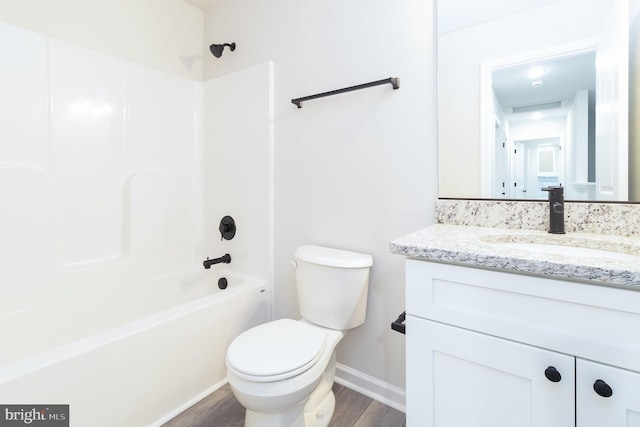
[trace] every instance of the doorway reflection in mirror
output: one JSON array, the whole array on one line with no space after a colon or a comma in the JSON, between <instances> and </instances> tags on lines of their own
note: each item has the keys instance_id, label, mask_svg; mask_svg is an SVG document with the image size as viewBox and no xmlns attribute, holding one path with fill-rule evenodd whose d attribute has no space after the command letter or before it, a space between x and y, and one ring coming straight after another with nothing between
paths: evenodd
<instances>
[{"instance_id":1,"label":"doorway reflection in mirror","mask_svg":"<svg viewBox=\"0 0 640 427\"><path fill-rule=\"evenodd\" d=\"M492 96L491 111L484 114L494 118L496 134L487 136L494 144L493 184L491 197L497 198L504 197L518 199L538 199L546 196L540 188L552 185L566 185L566 197L575 200L586 200L594 197L593 191L584 191L595 187L595 120L596 84L595 51L538 60L519 65L494 69L491 74Z\"/></svg>"}]
</instances>

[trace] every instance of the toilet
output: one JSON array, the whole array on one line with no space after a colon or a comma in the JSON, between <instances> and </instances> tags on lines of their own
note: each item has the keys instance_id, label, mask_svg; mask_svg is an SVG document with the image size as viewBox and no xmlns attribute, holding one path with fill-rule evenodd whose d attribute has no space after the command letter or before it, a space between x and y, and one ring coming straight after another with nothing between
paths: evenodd
<instances>
[{"instance_id":1,"label":"toilet","mask_svg":"<svg viewBox=\"0 0 640 427\"><path fill-rule=\"evenodd\" d=\"M336 363L335 348L347 331L363 324L365 319L370 267L373 263L370 255L312 245L307 245L296 248L294 261L297 293L301 320L280 319L257 326L239 335L229 346L226 360L228 381L235 396L246 409L245 427L327 427L335 409L335 397L332 391L335 375Z\"/></svg>"}]
</instances>

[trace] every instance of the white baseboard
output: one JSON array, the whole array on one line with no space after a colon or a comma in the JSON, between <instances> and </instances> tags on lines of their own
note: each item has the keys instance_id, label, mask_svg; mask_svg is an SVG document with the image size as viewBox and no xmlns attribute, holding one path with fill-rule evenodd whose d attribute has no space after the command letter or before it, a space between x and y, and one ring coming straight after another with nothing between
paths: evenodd
<instances>
[{"instance_id":1,"label":"white baseboard","mask_svg":"<svg viewBox=\"0 0 640 427\"><path fill-rule=\"evenodd\" d=\"M406 395L405 390L382 381L378 379L346 366L338 363L336 367L336 375L335 382L345 386L364 395L395 409L406 412ZM227 380L225 379L213 385L202 392L165 415L151 424L150 427L158 427L162 425L206 397L226 384Z\"/></svg>"},{"instance_id":2,"label":"white baseboard","mask_svg":"<svg viewBox=\"0 0 640 427\"><path fill-rule=\"evenodd\" d=\"M405 390L382 381L378 379L338 363L336 369L336 375L335 382L336 382L388 406L406 413L406 394Z\"/></svg>"},{"instance_id":3,"label":"white baseboard","mask_svg":"<svg viewBox=\"0 0 640 427\"><path fill-rule=\"evenodd\" d=\"M161 426L198 402L217 390L223 386L228 382L226 378L225 379L213 385L194 397L154 422L148 427L159 427Z\"/></svg>"}]
</instances>

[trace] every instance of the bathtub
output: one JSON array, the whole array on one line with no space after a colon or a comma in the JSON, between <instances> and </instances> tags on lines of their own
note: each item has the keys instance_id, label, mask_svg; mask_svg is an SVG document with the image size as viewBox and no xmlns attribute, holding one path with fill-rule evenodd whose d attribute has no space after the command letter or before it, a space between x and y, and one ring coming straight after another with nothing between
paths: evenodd
<instances>
[{"instance_id":1,"label":"bathtub","mask_svg":"<svg viewBox=\"0 0 640 427\"><path fill-rule=\"evenodd\" d=\"M180 278L167 276L149 281L153 288L137 287L137 292L155 292L152 304L145 304L130 295L125 302L114 306L103 300L97 305L109 307L110 323L91 321L91 317L74 319L79 326L66 334L57 334L56 340L43 339L44 344L27 345L30 337L13 337L23 343L19 352L11 351L8 327L4 331L0 352L5 354L0 365L0 404L70 404L70 426L112 427L117 425L125 427L158 426L212 392L226 382L225 356L228 345L242 331L267 321L269 316L269 296L266 282L225 270L203 270L182 272ZM52 312L24 308L8 311L2 321L45 322ZM227 279L228 287L222 291L217 288L220 276ZM49 317L49 321L57 325L56 317ZM78 329L84 335L78 338Z\"/></svg>"}]
</instances>

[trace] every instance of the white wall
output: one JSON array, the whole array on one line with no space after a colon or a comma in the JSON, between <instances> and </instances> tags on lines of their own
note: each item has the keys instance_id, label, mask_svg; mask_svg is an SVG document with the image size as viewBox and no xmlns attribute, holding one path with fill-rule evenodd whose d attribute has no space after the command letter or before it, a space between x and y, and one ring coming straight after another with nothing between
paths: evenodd
<instances>
[{"instance_id":1,"label":"white wall","mask_svg":"<svg viewBox=\"0 0 640 427\"><path fill-rule=\"evenodd\" d=\"M203 12L181 0L3 0L0 4L0 21L44 34L53 38L85 47L135 63L150 67L179 76L195 80L202 80L202 24Z\"/></svg>"},{"instance_id":2,"label":"white wall","mask_svg":"<svg viewBox=\"0 0 640 427\"><path fill-rule=\"evenodd\" d=\"M533 121L527 121L510 123L510 128L511 132L510 136L512 140L516 141L560 137L564 136L566 129L566 121L562 118L550 118Z\"/></svg>"},{"instance_id":3,"label":"white wall","mask_svg":"<svg viewBox=\"0 0 640 427\"><path fill-rule=\"evenodd\" d=\"M389 254L388 243L395 238L433 223L437 184L437 149L436 132L434 2L418 0L390 4L381 0L306 2L276 0L266 3L247 0L220 0L205 12L205 46L211 43L236 42L238 47L233 53L226 49L221 59L209 58L204 62L206 79L269 60L274 62L275 112L275 258L275 317L298 317L293 271L288 263L298 245L312 243L370 253L374 259L371 280L366 324L348 334L338 348L338 362L382 382L404 388L404 337L390 330L390 323L404 308L404 258ZM400 76L400 89L395 91L388 85L308 102L299 110L289 101L294 98L385 78Z\"/></svg>"},{"instance_id":4,"label":"white wall","mask_svg":"<svg viewBox=\"0 0 640 427\"><path fill-rule=\"evenodd\" d=\"M480 151L480 64L485 61L521 55L525 52L539 52L545 48L561 46L592 39L601 31L611 6L610 0L591 1L588 8L583 0L558 0L547 5L495 20L439 35L438 40L438 62L440 166L440 186L439 193L441 197L476 197L481 194Z\"/></svg>"}]
</instances>

